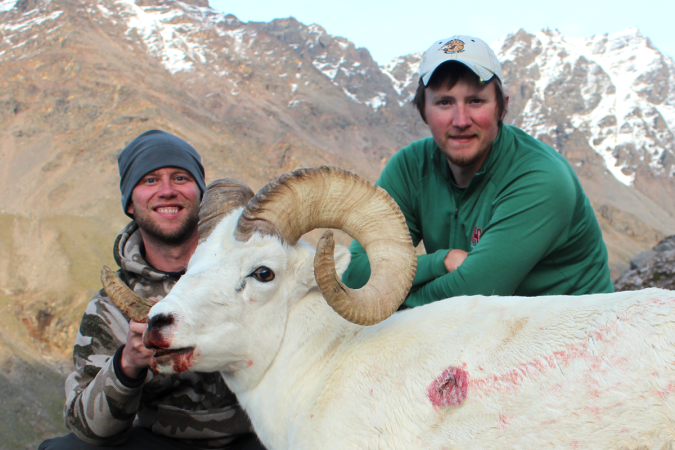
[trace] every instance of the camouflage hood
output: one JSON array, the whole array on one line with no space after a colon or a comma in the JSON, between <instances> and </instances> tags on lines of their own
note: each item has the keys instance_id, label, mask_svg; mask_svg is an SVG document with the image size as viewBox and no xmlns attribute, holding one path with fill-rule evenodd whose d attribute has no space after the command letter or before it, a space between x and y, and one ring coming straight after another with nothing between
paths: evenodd
<instances>
[{"instance_id":1,"label":"camouflage hood","mask_svg":"<svg viewBox=\"0 0 675 450\"><path fill-rule=\"evenodd\" d=\"M114 244L113 252L115 260L122 270L139 275L149 281L156 282L168 279L171 275L151 267L144 259L142 255L143 242L141 234L137 224L132 220L122 231L118 236Z\"/></svg>"},{"instance_id":2,"label":"camouflage hood","mask_svg":"<svg viewBox=\"0 0 675 450\"><path fill-rule=\"evenodd\" d=\"M141 233L135 221L131 221L118 236L114 243L113 252L115 260L121 269L118 273L121 279L137 294L145 298L164 299L179 279L174 275L154 268L147 263L143 256L143 242Z\"/></svg>"}]
</instances>

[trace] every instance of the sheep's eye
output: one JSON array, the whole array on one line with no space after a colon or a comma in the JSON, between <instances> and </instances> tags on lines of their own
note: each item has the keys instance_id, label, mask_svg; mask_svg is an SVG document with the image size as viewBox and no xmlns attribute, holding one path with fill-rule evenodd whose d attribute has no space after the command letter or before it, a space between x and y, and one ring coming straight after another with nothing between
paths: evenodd
<instances>
[{"instance_id":1,"label":"sheep's eye","mask_svg":"<svg viewBox=\"0 0 675 450\"><path fill-rule=\"evenodd\" d=\"M276 277L273 271L267 267L261 266L254 271L251 275L261 282L267 282L271 281Z\"/></svg>"}]
</instances>

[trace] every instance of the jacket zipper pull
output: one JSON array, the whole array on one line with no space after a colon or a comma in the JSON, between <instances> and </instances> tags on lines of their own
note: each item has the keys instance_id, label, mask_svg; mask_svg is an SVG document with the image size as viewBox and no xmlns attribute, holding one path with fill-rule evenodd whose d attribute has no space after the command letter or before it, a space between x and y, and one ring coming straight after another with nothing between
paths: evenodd
<instances>
[{"instance_id":1,"label":"jacket zipper pull","mask_svg":"<svg viewBox=\"0 0 675 450\"><path fill-rule=\"evenodd\" d=\"M458 216L458 208L456 208L454 214L456 220Z\"/></svg>"}]
</instances>

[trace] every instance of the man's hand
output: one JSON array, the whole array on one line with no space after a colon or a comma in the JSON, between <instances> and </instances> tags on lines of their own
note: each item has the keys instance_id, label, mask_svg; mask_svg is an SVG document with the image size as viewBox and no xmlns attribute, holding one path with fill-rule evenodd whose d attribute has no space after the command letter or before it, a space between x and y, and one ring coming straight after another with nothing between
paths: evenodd
<instances>
[{"instance_id":1,"label":"man's hand","mask_svg":"<svg viewBox=\"0 0 675 450\"><path fill-rule=\"evenodd\" d=\"M143 334L147 327L147 323L142 323L131 320L129 323L129 332L127 336L126 344L122 352L121 361L121 367L125 374L131 378L137 378L142 370L150 366L151 360L154 354L154 350L150 350L145 347L143 343Z\"/></svg>"},{"instance_id":2,"label":"man's hand","mask_svg":"<svg viewBox=\"0 0 675 450\"><path fill-rule=\"evenodd\" d=\"M451 249L447 254L444 260L445 265L448 271L451 273L459 267L463 262L467 256L468 252L462 250L456 249Z\"/></svg>"}]
</instances>

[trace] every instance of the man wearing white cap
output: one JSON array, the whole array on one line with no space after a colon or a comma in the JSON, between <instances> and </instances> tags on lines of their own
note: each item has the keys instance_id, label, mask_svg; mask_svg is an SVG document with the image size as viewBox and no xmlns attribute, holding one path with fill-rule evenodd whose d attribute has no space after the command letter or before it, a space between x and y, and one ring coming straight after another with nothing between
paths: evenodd
<instances>
[{"instance_id":1,"label":"man wearing white cap","mask_svg":"<svg viewBox=\"0 0 675 450\"><path fill-rule=\"evenodd\" d=\"M396 201L405 215L414 245L423 240L427 254L418 256L418 267L412 290L402 307L413 307L449 297L464 295L577 295L613 291L607 260L607 252L595 215L574 171L566 160L552 148L517 128L502 123L508 107L508 98L503 91L501 66L492 49L480 39L468 36L454 36L435 42L425 54L420 67L419 84L413 103L433 136L416 142L394 154L377 181ZM353 288L363 287L371 274L364 249L355 241L351 246L352 262L342 278L346 285Z\"/></svg>"}]
</instances>

